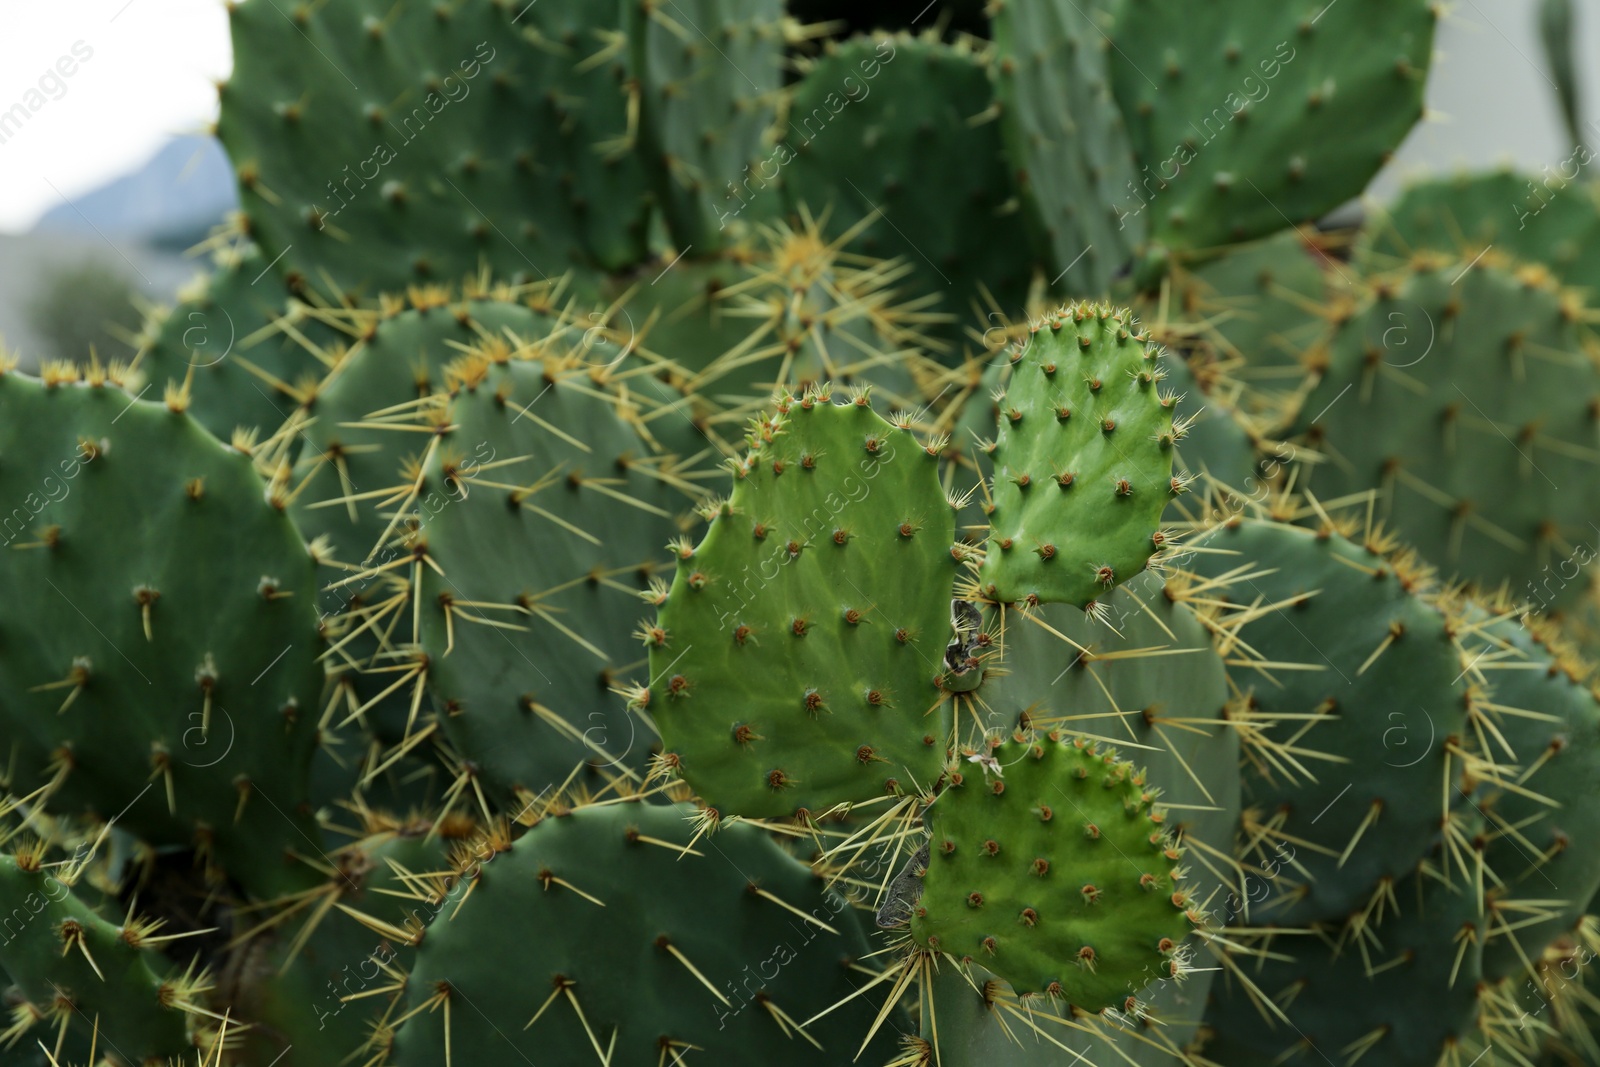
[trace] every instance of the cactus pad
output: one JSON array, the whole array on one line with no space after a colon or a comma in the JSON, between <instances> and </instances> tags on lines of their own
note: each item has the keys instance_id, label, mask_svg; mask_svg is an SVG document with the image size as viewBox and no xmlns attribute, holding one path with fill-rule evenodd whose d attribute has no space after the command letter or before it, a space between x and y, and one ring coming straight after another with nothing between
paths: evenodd
<instances>
[{"instance_id":1,"label":"cactus pad","mask_svg":"<svg viewBox=\"0 0 1600 1067\"><path fill-rule=\"evenodd\" d=\"M993 94L984 57L965 43L951 44L903 36L853 39L828 50L797 85L790 107L790 138L783 147L794 155L783 176L785 194L794 209L803 204L818 214L831 207L830 230L844 233L879 209L883 216L869 223L851 247L874 257L902 260L912 268L916 293L942 293L941 307L961 326L978 320L993 306L982 294L986 287L1003 314L1022 315L1033 271L1028 233L1002 153L1000 126L992 120ZM962 330L947 325L940 334L954 341Z\"/></svg>"},{"instance_id":2,"label":"cactus pad","mask_svg":"<svg viewBox=\"0 0 1600 1067\"><path fill-rule=\"evenodd\" d=\"M131 918L124 926L102 917L75 891L72 879L60 880L56 870L41 869L39 848L25 845L16 855L0 856L0 912L6 916L5 940L0 942L0 963L28 1004L15 1007L12 1020L22 1021L39 1012L64 1026L70 1020L79 1036L89 1036L98 1022L100 1047L113 1047L122 1063L168 1062L192 1050L187 1010L196 1007L193 999L206 988L205 980L181 975L173 981L160 976L168 967L150 938L156 931L150 922ZM26 1027L20 1026L5 1037L13 1041Z\"/></svg>"},{"instance_id":3,"label":"cactus pad","mask_svg":"<svg viewBox=\"0 0 1600 1067\"><path fill-rule=\"evenodd\" d=\"M1356 247L1357 261L1375 269L1409 258L1420 249L1471 258L1492 245L1498 253L1548 267L1563 283L1593 292L1600 286L1600 190L1586 182L1570 181L1548 170L1541 178L1509 170L1459 175L1414 184L1363 229ZM1575 157L1562 167L1580 162Z\"/></svg>"},{"instance_id":4,"label":"cactus pad","mask_svg":"<svg viewBox=\"0 0 1600 1067\"><path fill-rule=\"evenodd\" d=\"M870 1025L876 1009L861 997L801 1031L797 1024L855 991L848 963L870 951L850 905L754 827L733 825L695 846L686 807L615 802L545 819L478 871L456 914L433 924L419 947L409 984L412 1018L400 1032L394 1061L401 1067L503 1062L511 1049L540 1062L579 1064L595 1057L616 1067L655 1067L676 1057L743 1062L757 1049L763 1064L794 1065L849 1061ZM488 944L504 946L524 961L514 968L499 966L483 952ZM883 1062L891 1042L881 1037L863 1062Z\"/></svg>"},{"instance_id":5,"label":"cactus pad","mask_svg":"<svg viewBox=\"0 0 1600 1067\"><path fill-rule=\"evenodd\" d=\"M1285 226L1315 220L1359 194L1423 115L1423 82L1431 62L1438 6L1430 0L1318 0L1225 2L1221 0L1123 0L1107 55L1113 91L1127 119L1138 171L1132 182L1112 188L1119 215L1147 222L1152 240L1169 249L1202 249L1276 232Z\"/></svg>"},{"instance_id":6,"label":"cactus pad","mask_svg":"<svg viewBox=\"0 0 1600 1067\"><path fill-rule=\"evenodd\" d=\"M243 252L223 256L213 274L200 280L172 309L146 326L146 339L133 366L156 389L189 381L192 415L221 440L228 441L236 428L255 429L259 438L267 438L283 424L329 368L317 355L333 361L338 337L335 331L305 314L303 306L286 292L283 279L269 269L268 260L252 247Z\"/></svg>"},{"instance_id":7,"label":"cactus pad","mask_svg":"<svg viewBox=\"0 0 1600 1067\"><path fill-rule=\"evenodd\" d=\"M990 454L993 462L991 528L978 581L992 600L1089 604L1141 570L1156 549L1161 515L1181 485L1172 478L1173 448L1182 431L1172 422L1175 398L1159 388L1164 372L1160 350L1146 342L1129 314L1098 305L1078 304L1065 307L1037 323L1034 332L1011 348L1012 372L999 406L998 435Z\"/></svg>"},{"instance_id":8,"label":"cactus pad","mask_svg":"<svg viewBox=\"0 0 1600 1067\"><path fill-rule=\"evenodd\" d=\"M784 45L783 0L624 0L633 79L639 84L642 146L669 234L681 248L696 247L703 253L728 244L744 227L730 227L731 220L749 223L778 214L781 202L773 189L763 194L763 168L774 163L767 132L775 122L781 82Z\"/></svg>"},{"instance_id":9,"label":"cactus pad","mask_svg":"<svg viewBox=\"0 0 1600 1067\"><path fill-rule=\"evenodd\" d=\"M998 0L992 7L996 89L1008 158L1016 174L1031 223L1043 237L1054 261L1051 286L1069 294L1101 296L1147 232L1143 216L1119 217L1118 204L1137 177L1124 120L1112 95L1102 34L1083 7L1072 0ZM1168 25L1185 24L1181 17Z\"/></svg>"},{"instance_id":10,"label":"cactus pad","mask_svg":"<svg viewBox=\"0 0 1600 1067\"><path fill-rule=\"evenodd\" d=\"M538 280L578 265L618 268L646 258L647 180L626 145L628 101L624 88L626 50L614 6L558 4L392 4L378 0L322 5L250 0L229 6L236 69L222 91L218 132L238 172L247 231L290 278L329 279L346 293L399 290L418 281L455 281L487 265L496 277Z\"/></svg>"},{"instance_id":11,"label":"cactus pad","mask_svg":"<svg viewBox=\"0 0 1600 1067\"><path fill-rule=\"evenodd\" d=\"M19 504L6 518L0 577L11 610L0 629L0 675L11 786L20 795L40 790L55 812L94 814L161 846L189 846L255 891L269 894L285 887L286 849L302 849L317 833L304 803L322 689L315 563L285 514L280 490L269 491L246 456L220 444L193 419L152 402L136 401L106 382L37 381L0 373L0 498Z\"/></svg>"},{"instance_id":12,"label":"cactus pad","mask_svg":"<svg viewBox=\"0 0 1600 1067\"><path fill-rule=\"evenodd\" d=\"M1447 574L1492 588L1505 581L1519 591L1546 566L1569 558L1600 517L1593 495L1573 490L1593 481L1600 466L1600 451L1595 448L1595 418L1600 409L1600 363L1577 296L1559 291L1537 267L1511 271L1490 264L1493 253L1475 265L1433 262L1391 284L1381 279L1373 298L1329 337L1321 380L1304 402L1294 428L1330 460L1313 468L1306 485L1324 500L1375 489L1378 519Z\"/></svg>"},{"instance_id":13,"label":"cactus pad","mask_svg":"<svg viewBox=\"0 0 1600 1067\"><path fill-rule=\"evenodd\" d=\"M1429 591L1425 573L1329 532L1243 519L1219 528L1190 563L1198 573L1219 583L1210 595L1251 610L1248 619L1229 625L1220 646L1234 685L1246 698L1231 716L1245 720L1245 829L1263 864L1275 859L1274 844L1295 848L1295 863L1279 877L1262 913L1277 923L1340 918L1367 899L1376 884L1408 873L1429 850L1455 797L1448 785L1462 770L1452 738L1469 728L1468 659L1454 640L1451 619L1421 594Z\"/></svg>"},{"instance_id":14,"label":"cactus pad","mask_svg":"<svg viewBox=\"0 0 1600 1067\"><path fill-rule=\"evenodd\" d=\"M436 507L420 507L416 542L431 562L421 577L420 641L445 737L493 790L534 794L562 780L579 761L641 767L654 740L609 690L620 682L619 672L643 657L632 634L640 615L637 594L667 558L666 545L678 531L675 518L691 504L672 472L654 461L626 421L619 402L580 362L565 365L553 350L549 359L495 365L479 357L454 367L449 429L423 470L420 497L439 501Z\"/></svg>"},{"instance_id":15,"label":"cactus pad","mask_svg":"<svg viewBox=\"0 0 1600 1067\"><path fill-rule=\"evenodd\" d=\"M1024 994L1044 992L1091 1011L1122 1005L1148 983L1151 969L1171 978L1186 970L1185 936L1203 919L1181 884L1180 853L1164 829L1165 813L1156 808L1143 772L1083 739L1064 741L1053 735L1032 740L1020 732L1014 740L987 748L985 763L952 766L945 789L927 813L931 847L923 894L910 922L913 941L929 949L973 958Z\"/></svg>"},{"instance_id":16,"label":"cactus pad","mask_svg":"<svg viewBox=\"0 0 1600 1067\"><path fill-rule=\"evenodd\" d=\"M800 399L788 397L752 430L749 452L736 463L733 498L718 509L700 546L681 550L678 571L657 616L642 627L650 657L649 709L686 779L709 804L732 816L786 815L802 807L815 812L897 791L911 794L931 788L944 756L948 727L934 682L949 635L948 607L955 574L953 514L939 486L937 451L874 414L864 394L838 405L826 389Z\"/></svg>"}]
</instances>

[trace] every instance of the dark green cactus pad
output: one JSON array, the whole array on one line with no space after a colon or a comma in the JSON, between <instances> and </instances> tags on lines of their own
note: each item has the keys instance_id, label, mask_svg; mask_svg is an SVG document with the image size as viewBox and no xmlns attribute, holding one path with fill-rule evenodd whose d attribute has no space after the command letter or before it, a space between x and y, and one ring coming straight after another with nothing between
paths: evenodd
<instances>
[{"instance_id":1,"label":"dark green cactus pad","mask_svg":"<svg viewBox=\"0 0 1600 1067\"><path fill-rule=\"evenodd\" d=\"M1088 605L1143 569L1158 546L1160 517L1179 487L1173 478L1173 448L1180 434L1173 422L1174 397L1160 387L1164 369L1160 351L1139 331L1130 314L1087 303L1066 306L1035 324L1034 332L1010 348L1011 376L999 405L998 432L992 451L991 528L978 581L990 599Z\"/></svg>"},{"instance_id":2,"label":"dark green cactus pad","mask_svg":"<svg viewBox=\"0 0 1600 1067\"><path fill-rule=\"evenodd\" d=\"M1549 268L1563 283L1593 292L1600 288L1600 189L1586 182L1574 181L1593 157L1576 154L1561 165L1537 176L1506 169L1458 175L1410 185L1394 203L1371 219L1358 238L1355 259L1370 269L1381 269L1425 250L1460 256L1466 262L1491 245L1499 253Z\"/></svg>"},{"instance_id":3,"label":"dark green cactus pad","mask_svg":"<svg viewBox=\"0 0 1600 1067\"><path fill-rule=\"evenodd\" d=\"M1569 142L1577 146L1582 146L1586 138L1582 128L1579 79L1579 37L1575 29L1575 6L1571 0L1541 0L1539 7L1539 30L1546 61L1555 80L1554 85Z\"/></svg>"},{"instance_id":4,"label":"dark green cactus pad","mask_svg":"<svg viewBox=\"0 0 1600 1067\"><path fill-rule=\"evenodd\" d=\"M1327 370L1303 404L1292 430L1329 459L1310 470L1303 484L1325 501L1370 490L1377 491L1376 517L1448 575L1494 587L1505 581L1519 594L1547 566L1569 558L1600 517L1593 495L1575 490L1593 482L1600 464L1594 436L1600 373L1581 303L1555 289L1540 270L1509 271L1489 264L1487 258L1476 265L1439 262L1390 284L1381 278L1373 298L1329 337L1323 363Z\"/></svg>"},{"instance_id":5,"label":"dark green cactus pad","mask_svg":"<svg viewBox=\"0 0 1600 1067\"><path fill-rule=\"evenodd\" d=\"M295 480L312 479L295 500L292 515L308 537L327 536L340 560L359 564L377 550L389 518L369 501L346 502L346 498L405 483L402 469L419 461L428 444L423 434L387 428L391 424L421 417L401 407L446 392L445 368L470 349L488 346L506 360L519 348L523 355L536 351L562 328L555 319L518 302L478 299L449 304L432 303L389 316L352 319L352 327L362 335L321 386L308 407L303 450L295 469ZM328 606L338 608L350 593L330 597ZM566 331L581 335L581 325L568 324Z\"/></svg>"},{"instance_id":6,"label":"dark green cactus pad","mask_svg":"<svg viewBox=\"0 0 1600 1067\"><path fill-rule=\"evenodd\" d=\"M769 131L775 125L782 81L784 7L780 0L624 0L631 73L640 94L640 152L645 157L669 234L681 249L696 248L703 254L729 244L749 226L781 213L781 200L765 172L777 164Z\"/></svg>"},{"instance_id":7,"label":"dark green cactus pad","mask_svg":"<svg viewBox=\"0 0 1600 1067\"><path fill-rule=\"evenodd\" d=\"M1476 887L1456 869L1448 882L1438 869L1401 878L1392 888L1393 903L1364 921L1360 914L1312 927L1312 935L1295 937L1292 951L1280 940L1268 942L1246 934L1235 960L1237 971L1227 970L1216 980L1206 1022L1209 1039L1203 1048L1207 1060L1232 1067L1268 1067L1298 1058L1309 1062L1319 1051L1332 1058L1364 1048L1371 1062L1400 1065L1469 1063L1473 1054L1456 1051L1473 1037L1480 1011L1482 944L1485 928ZM1278 1001L1289 1021L1274 1016L1243 988L1239 972L1253 982L1263 997ZM1499 1041L1503 1048L1516 1042L1513 1016L1504 1016ZM1259 950L1269 942L1273 951L1264 959Z\"/></svg>"},{"instance_id":8,"label":"dark green cactus pad","mask_svg":"<svg viewBox=\"0 0 1600 1067\"><path fill-rule=\"evenodd\" d=\"M800 398L784 397L776 412L754 425L747 454L734 464L733 497L718 509L700 546L682 551L676 575L655 622L644 626L652 672L647 705L660 730L664 747L702 798L725 815L778 816L805 809L814 813L896 792L913 794L932 788L944 756L949 725L935 681L950 634L948 612L955 572L953 514L939 486L937 451L875 414L863 395L839 405L826 390Z\"/></svg>"},{"instance_id":9,"label":"dark green cactus pad","mask_svg":"<svg viewBox=\"0 0 1600 1067\"><path fill-rule=\"evenodd\" d=\"M1192 476L1202 482L1199 495L1210 487L1225 487L1244 494L1254 488L1257 459L1255 438L1243 415L1234 406L1233 399L1222 388L1208 392L1196 377L1189 360L1170 355L1161 362L1166 372L1164 391L1179 397L1174 407L1176 421L1184 425L1187 431L1175 448L1174 469L1182 476ZM1170 522L1180 521L1192 508L1193 498L1185 493L1169 502L1165 517Z\"/></svg>"},{"instance_id":10,"label":"dark green cactus pad","mask_svg":"<svg viewBox=\"0 0 1600 1067\"><path fill-rule=\"evenodd\" d=\"M420 527L415 542L432 562L421 577L420 641L444 736L487 786L503 796L557 786L583 761L619 768L642 767L655 740L611 690L644 658L635 635L642 609L638 595L667 560L679 513L689 511L694 487L651 458L614 398L580 361L565 365L552 354L552 360L481 366L456 388L450 404L450 426L424 470L420 495L440 503L419 509Z\"/></svg>"},{"instance_id":11,"label":"dark green cactus pad","mask_svg":"<svg viewBox=\"0 0 1600 1067\"><path fill-rule=\"evenodd\" d=\"M446 390L444 368L469 348L486 345L505 358L523 343L535 350L559 329L552 318L511 301L475 300L454 305L430 304L385 318L352 319L362 335L327 378L305 413L310 420L300 434L302 447L294 478L300 489L290 512L307 538L326 537L335 558L351 568L325 584L319 604L326 617L349 616L351 629L372 621L365 613L409 587L410 572L357 579L357 569L393 563L404 556L410 524L391 524L394 511L414 481L430 439L417 431L420 408L403 408ZM410 636L410 606L393 609L364 634L337 648L331 661L352 688L358 708L390 686L394 679L388 674L362 676L356 667L394 666L393 658L372 658ZM369 726L390 744L400 739L412 706L412 689L404 689L365 717ZM446 498L420 496L418 511ZM395 642L379 640L390 633L399 634Z\"/></svg>"},{"instance_id":12,"label":"dark green cactus pad","mask_svg":"<svg viewBox=\"0 0 1600 1067\"><path fill-rule=\"evenodd\" d=\"M783 148L793 155L781 176L790 209L806 206L817 216L829 209L829 232L844 233L878 210L882 212L850 246L873 257L904 260L913 270L912 288L919 294L937 293L955 321L937 329L942 339L959 343L967 324L985 322L992 308L1012 317L1023 314L1033 273L1032 240L1004 158L986 57L964 42L947 45L931 39L880 35L831 46L796 86L790 106L790 135Z\"/></svg>"},{"instance_id":13,"label":"dark green cactus pad","mask_svg":"<svg viewBox=\"0 0 1600 1067\"><path fill-rule=\"evenodd\" d=\"M688 807L626 803L584 808L542 822L481 868L457 914L428 928L410 976L408 1012L416 1012L400 1031L394 1062L403 1067L503 1062L513 1050L532 1061L577 1064L598 1056L616 1067L656 1067L676 1055L744 1063L758 1049L761 1063L788 1066L851 1061L878 1012L871 995L859 997L797 1033L795 1026L850 994L867 979L851 973L849 963L871 952L851 905L754 827L734 824L693 845ZM861 1062L882 1062L892 1053L892 1024L864 1051ZM520 961L515 967L498 966L485 956L485 944L501 945Z\"/></svg>"},{"instance_id":14,"label":"dark green cactus pad","mask_svg":"<svg viewBox=\"0 0 1600 1067\"><path fill-rule=\"evenodd\" d=\"M1019 731L1016 739L982 749L983 763L959 762L949 770L944 791L927 812L931 851L922 897L909 924L913 941L931 950L970 957L1011 984L1018 994L1044 993L1090 1011L1122 1006L1148 983L1151 970L1172 978L1187 970L1186 936L1203 918L1182 885L1181 853L1173 843L1143 772L1087 739L1065 740L1053 733L1034 740Z\"/></svg>"},{"instance_id":15,"label":"dark green cactus pad","mask_svg":"<svg viewBox=\"0 0 1600 1067\"><path fill-rule=\"evenodd\" d=\"M870 385L876 397L900 411L917 409L924 398L919 385L939 369L914 349L933 344L920 332L926 315L915 310L918 301L900 302L896 285L910 269L843 253L813 222L797 229L780 224L764 231L762 250L751 258L744 281L718 295L712 319L743 327L742 335L681 386L686 393L729 409L749 411L783 390L798 392L817 385Z\"/></svg>"},{"instance_id":16,"label":"dark green cactus pad","mask_svg":"<svg viewBox=\"0 0 1600 1067\"><path fill-rule=\"evenodd\" d=\"M1600 790L1600 705L1587 666L1547 644L1550 627L1535 620L1476 612L1471 617L1478 626L1465 640L1497 706L1510 709L1495 722L1506 747L1491 750L1506 772L1481 784L1482 805L1493 833L1484 852L1484 862L1502 884L1489 889L1490 938L1484 950L1484 971L1492 979L1518 975L1548 942L1572 930L1600 886L1600 851L1587 845L1600 830L1600 808L1592 800Z\"/></svg>"},{"instance_id":17,"label":"dark green cactus pad","mask_svg":"<svg viewBox=\"0 0 1600 1067\"><path fill-rule=\"evenodd\" d=\"M254 246L221 257L214 273L204 278L175 305L146 324L145 337L133 366L157 392L168 384L189 382L192 415L221 440L228 442L236 428L254 429L261 440L271 436L313 389L331 365L318 358L312 345L330 361L337 358L342 337L334 330L310 315Z\"/></svg>"},{"instance_id":18,"label":"dark green cactus pad","mask_svg":"<svg viewBox=\"0 0 1600 1067\"><path fill-rule=\"evenodd\" d=\"M1054 290L1076 296L1101 296L1144 238L1148 219L1121 206L1136 178L1132 146L1112 92L1104 35L1075 0L998 0L991 8L995 50L994 70L1007 156L1017 176L1030 224L1043 236L1053 261L1050 283ZM1174 18L1168 26L1186 25L1190 15Z\"/></svg>"},{"instance_id":19,"label":"dark green cactus pad","mask_svg":"<svg viewBox=\"0 0 1600 1067\"><path fill-rule=\"evenodd\" d=\"M304 909L300 916L256 937L249 949L273 970L271 980L242 983L229 1000L235 1018L249 1019L253 1028L240 1037L242 1060L267 1065L293 1045L296 1063L312 1067L337 1067L371 1040L381 1024L391 1026L400 1014L403 995L394 978L414 961L415 940L437 915L453 910L465 889L450 880L452 850L492 858L493 848L480 834L464 840L450 831L420 821L375 829L328 855L333 886L322 888L332 907ZM315 1033L315 1041L296 1041L295 1037Z\"/></svg>"},{"instance_id":20,"label":"dark green cactus pad","mask_svg":"<svg viewBox=\"0 0 1600 1067\"><path fill-rule=\"evenodd\" d=\"M1333 919L1361 905L1382 879L1396 879L1411 871L1436 839L1462 765L1446 748L1468 727L1468 664L1447 615L1419 594L1426 586L1416 574L1336 534L1268 522L1236 520L1222 526L1189 558L1188 567L1219 584L1206 596L1260 609L1249 620L1230 625L1219 646L1249 723L1243 783L1251 864L1282 858L1276 847L1293 848L1292 858L1251 920L1290 923Z\"/></svg>"},{"instance_id":21,"label":"dark green cactus pad","mask_svg":"<svg viewBox=\"0 0 1600 1067\"><path fill-rule=\"evenodd\" d=\"M1107 55L1113 91L1126 119L1136 159L1133 181L1110 190L1118 214L1147 224L1153 242L1172 250L1202 249L1257 237L1318 218L1359 194L1423 114L1423 85L1431 62L1437 7L1431 0L1350 0L1331 5L1321 0L1201 0L1124 0Z\"/></svg>"},{"instance_id":22,"label":"dark green cactus pad","mask_svg":"<svg viewBox=\"0 0 1600 1067\"><path fill-rule=\"evenodd\" d=\"M42 383L10 373L0 375L0 497L15 505L4 518L5 550L0 552L0 584L12 609L0 629L0 666L11 790L22 796L44 788L53 813L91 813L160 846L192 846L251 890L268 896L289 885L286 849L303 849L318 833L305 805L309 762L317 739L322 683L315 564L300 536L246 456L220 444L193 419L104 384Z\"/></svg>"},{"instance_id":23,"label":"dark green cactus pad","mask_svg":"<svg viewBox=\"0 0 1600 1067\"><path fill-rule=\"evenodd\" d=\"M4 941L0 941L0 964L35 1011L53 1013L64 1000L71 1005L72 1031L80 1038L89 1036L99 1020L99 1049L114 1049L119 1061L131 1063L166 1062L191 1052L194 1044L189 1035L189 1017L180 1005L191 1007L199 983L184 980L181 971L170 980L161 976L171 968L152 942L142 941L154 933L148 923L123 925L102 916L75 891L72 881L58 879L62 867L40 868L37 848L21 854L0 856L0 912L6 916ZM28 1045L39 1039L54 1044L54 1018L48 1031L43 1025L23 1039ZM25 1017L31 1009L18 1006L18 1017Z\"/></svg>"},{"instance_id":24,"label":"dark green cactus pad","mask_svg":"<svg viewBox=\"0 0 1600 1067\"><path fill-rule=\"evenodd\" d=\"M615 7L479 0L463 4L394 4L373 0L326 5L250 0L230 6L235 72L222 90L218 132L238 172L247 231L289 277L328 282L366 298L420 281L454 281L487 266L497 278L539 280L577 266L616 269L646 258L649 202L646 177L627 139L626 48Z\"/></svg>"},{"instance_id":25,"label":"dark green cactus pad","mask_svg":"<svg viewBox=\"0 0 1600 1067\"><path fill-rule=\"evenodd\" d=\"M1320 263L1321 253L1308 247L1298 231L1287 230L1272 237L1231 248L1206 262L1173 270L1173 305L1182 321L1201 325L1201 338L1219 358L1242 362L1233 375L1254 389L1288 392L1301 383L1304 371L1300 358L1328 326L1321 312L1327 301L1329 282Z\"/></svg>"}]
</instances>

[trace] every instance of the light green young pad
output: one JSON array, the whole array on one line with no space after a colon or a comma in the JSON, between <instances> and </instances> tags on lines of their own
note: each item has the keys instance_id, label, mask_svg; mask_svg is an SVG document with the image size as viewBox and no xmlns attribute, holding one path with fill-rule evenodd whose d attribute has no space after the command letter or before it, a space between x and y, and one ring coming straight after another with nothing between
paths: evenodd
<instances>
[{"instance_id":1,"label":"light green young pad","mask_svg":"<svg viewBox=\"0 0 1600 1067\"><path fill-rule=\"evenodd\" d=\"M1157 547L1160 516L1183 483L1173 479L1173 448L1183 431L1172 420L1176 398L1159 389L1164 373L1160 351L1136 331L1131 314L1085 303L1060 308L1010 351L1012 374L999 404L998 434L991 453L993 464L991 528L978 581L989 599L1087 605L1143 569Z\"/></svg>"},{"instance_id":2,"label":"light green young pad","mask_svg":"<svg viewBox=\"0 0 1600 1067\"><path fill-rule=\"evenodd\" d=\"M950 633L948 611L955 573L953 513L939 486L937 453L875 414L864 396L839 405L827 391L782 399L775 413L753 426L747 455L735 463L732 499L717 510L699 547L681 552L678 571L656 619L643 627L652 666L648 705L668 751L705 802L727 815L774 816L930 789L942 763L949 726L935 682Z\"/></svg>"},{"instance_id":3,"label":"light green young pad","mask_svg":"<svg viewBox=\"0 0 1600 1067\"><path fill-rule=\"evenodd\" d=\"M1180 852L1169 838L1142 771L1082 738L1068 742L1055 733L1033 739L1020 731L1013 740L984 749L985 763L961 762L950 767L945 788L927 813L931 850L923 894L909 924L914 941L931 950L970 957L1009 982L1019 994L1043 992L1090 1011L1123 1006L1149 983L1151 972L1175 978L1186 970L1185 936L1203 917L1181 885Z\"/></svg>"}]
</instances>

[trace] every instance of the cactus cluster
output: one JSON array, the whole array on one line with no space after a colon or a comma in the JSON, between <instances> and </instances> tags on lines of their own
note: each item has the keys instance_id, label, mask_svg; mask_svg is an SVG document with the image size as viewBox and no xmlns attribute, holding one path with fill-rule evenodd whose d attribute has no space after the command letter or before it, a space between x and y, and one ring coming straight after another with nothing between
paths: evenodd
<instances>
[{"instance_id":1,"label":"cactus cluster","mask_svg":"<svg viewBox=\"0 0 1600 1067\"><path fill-rule=\"evenodd\" d=\"M1585 567L1595 555L1600 356L1592 332L1594 194L1586 184L1497 173L1418 185L1349 234L1314 225L1361 190L1418 120L1438 10L1422 0L1017 0L849 13L889 29L857 34L812 3L628 0L620 4L238 2L217 130L238 173L242 209L208 241L216 271L147 325L132 365L0 363L0 881L0 1066L519 1064L1111 1064L1243 1067L1299 1062L1434 1067L1600 1063L1594 1038L1600 686L1584 654L1600 647ZM1544 5L1552 45L1571 12ZM1576 124L1571 57L1557 65Z\"/></svg>"}]
</instances>

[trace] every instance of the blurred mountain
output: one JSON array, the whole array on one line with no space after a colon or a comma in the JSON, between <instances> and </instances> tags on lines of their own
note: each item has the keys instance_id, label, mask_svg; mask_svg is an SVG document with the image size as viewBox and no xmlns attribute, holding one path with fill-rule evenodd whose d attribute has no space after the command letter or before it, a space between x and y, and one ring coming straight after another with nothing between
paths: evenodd
<instances>
[{"instance_id":1,"label":"blurred mountain","mask_svg":"<svg viewBox=\"0 0 1600 1067\"><path fill-rule=\"evenodd\" d=\"M234 174L220 143L210 136L182 136L170 140L141 168L48 211L35 226L34 233L74 234L135 240L144 245L181 251L200 241L238 205Z\"/></svg>"}]
</instances>

